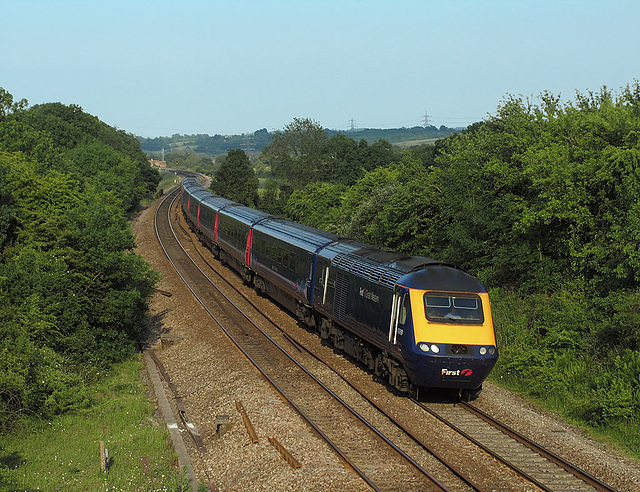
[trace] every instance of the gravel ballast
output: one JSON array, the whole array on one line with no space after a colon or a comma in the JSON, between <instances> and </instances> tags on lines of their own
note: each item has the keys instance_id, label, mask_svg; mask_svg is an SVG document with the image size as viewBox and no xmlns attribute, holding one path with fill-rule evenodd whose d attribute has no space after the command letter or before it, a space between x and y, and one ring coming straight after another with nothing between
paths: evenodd
<instances>
[{"instance_id":1,"label":"gravel ballast","mask_svg":"<svg viewBox=\"0 0 640 492\"><path fill-rule=\"evenodd\" d=\"M156 203L143 211L135 220L133 226L138 251L162 277L157 289L172 293L170 297L158 293L153 296L150 305L150 323L147 347L156 350L182 397L190 418L203 438L207 453L200 453L186 433L182 432L196 477L215 490L370 490L335 454L279 396L213 322L185 286L168 261L157 240L153 225ZM556 415L540 410L517 395L488 382L475 405L621 491L640 491L640 464L587 437L583 431L568 424ZM252 443L236 408L236 401L241 401L258 433L259 443ZM274 437L303 465L294 469L268 441L268 437ZM289 316L267 301L264 310L269 309L272 316L294 324ZM230 425L217 427L226 418ZM173 343L160 343L162 337Z\"/></svg>"}]
</instances>

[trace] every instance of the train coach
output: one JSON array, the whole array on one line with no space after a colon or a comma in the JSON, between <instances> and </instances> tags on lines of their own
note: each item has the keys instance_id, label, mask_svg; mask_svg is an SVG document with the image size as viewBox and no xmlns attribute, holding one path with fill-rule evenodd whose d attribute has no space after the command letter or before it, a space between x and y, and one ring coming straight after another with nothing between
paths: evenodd
<instances>
[{"instance_id":1,"label":"train coach","mask_svg":"<svg viewBox=\"0 0 640 492\"><path fill-rule=\"evenodd\" d=\"M478 280L461 270L429 258L408 256L292 222L236 203L216 195L202 187L197 179L189 177L183 180L181 188L183 213L190 226L215 255L234 269L250 284L295 314L299 321L316 330L320 336L355 359L399 391L415 395L428 388L451 388L466 400L476 399L481 390L482 384L496 363L498 355L488 293Z\"/></svg>"}]
</instances>

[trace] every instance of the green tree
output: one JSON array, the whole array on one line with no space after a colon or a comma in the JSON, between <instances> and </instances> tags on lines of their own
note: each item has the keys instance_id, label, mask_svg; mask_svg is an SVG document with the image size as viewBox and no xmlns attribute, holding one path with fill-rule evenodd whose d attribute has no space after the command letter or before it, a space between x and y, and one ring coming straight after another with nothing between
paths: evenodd
<instances>
[{"instance_id":1,"label":"green tree","mask_svg":"<svg viewBox=\"0 0 640 492\"><path fill-rule=\"evenodd\" d=\"M410 254L428 254L425 250L425 237L440 233L440 227L434 219L438 213L435 197L439 190L433 183L432 172L409 152L405 152L399 162L388 166L381 166L370 172L344 193L342 213L346 223L345 234L373 244L387 247Z\"/></svg>"},{"instance_id":2,"label":"green tree","mask_svg":"<svg viewBox=\"0 0 640 492\"><path fill-rule=\"evenodd\" d=\"M134 350L142 330L147 300L151 294L157 276L142 259L133 252L134 242L124 207L133 208L139 198L153 189L157 173L148 173L149 166L135 139L100 122L77 107L67 107L57 104L25 109L2 91L3 111L0 128L0 355L0 428L7 429L20 415L33 414L46 417L85 405L88 400L83 386L88 377Z\"/></svg>"},{"instance_id":3,"label":"green tree","mask_svg":"<svg viewBox=\"0 0 640 492\"><path fill-rule=\"evenodd\" d=\"M397 164L385 167L380 167L366 174L343 194L342 211L342 216L346 225L344 233L359 240L383 246L386 242L386 221L388 200L398 189L400 185L400 172Z\"/></svg>"},{"instance_id":4,"label":"green tree","mask_svg":"<svg viewBox=\"0 0 640 492\"><path fill-rule=\"evenodd\" d=\"M293 192L288 199L286 208L287 216L295 221L330 232L339 233L343 232L344 223L343 223L341 210L342 196L346 188L344 185L321 182L317 183L312 183L301 189Z\"/></svg>"},{"instance_id":5,"label":"green tree","mask_svg":"<svg viewBox=\"0 0 640 492\"><path fill-rule=\"evenodd\" d=\"M7 170L4 166L0 166L0 256L5 245L11 237L16 224L15 215L15 210L13 202L13 197L8 191L7 174Z\"/></svg>"},{"instance_id":6,"label":"green tree","mask_svg":"<svg viewBox=\"0 0 640 492\"><path fill-rule=\"evenodd\" d=\"M363 175L366 165L366 157L365 153L368 148L366 141L361 140L361 146L354 140L341 133L337 133L329 139L319 171L319 175L323 181L348 185L354 184Z\"/></svg>"},{"instance_id":7,"label":"green tree","mask_svg":"<svg viewBox=\"0 0 640 492\"><path fill-rule=\"evenodd\" d=\"M248 206L255 206L258 201L258 191L259 181L250 163L250 159L242 149L230 149L216 172L210 188L217 194Z\"/></svg>"},{"instance_id":8,"label":"green tree","mask_svg":"<svg viewBox=\"0 0 640 492\"><path fill-rule=\"evenodd\" d=\"M97 190L110 192L125 210L132 210L138 203L143 196L147 196L145 184L140 181L139 170L135 164L128 156L124 155L105 143L96 140L89 143L83 143L66 152L68 166L65 170L72 175L80 177L84 183L85 187L92 187Z\"/></svg>"},{"instance_id":9,"label":"green tree","mask_svg":"<svg viewBox=\"0 0 640 492\"><path fill-rule=\"evenodd\" d=\"M102 165L96 162L106 150L97 150L98 146L106 146L119 155L117 161L126 160L126 174L134 180L123 193L131 196L127 200L131 205L128 210L133 209L141 197L153 197L161 177L157 170L152 169L145 155L140 149L140 143L134 136L103 123L96 117L86 113L77 105L66 106L60 103L50 103L35 106L26 111L21 112L18 121L31 132L45 133L60 156L68 152L73 157L84 151L89 160L87 171L93 167ZM70 171L69 163L63 159L43 159L38 156L38 161L49 163L66 173ZM80 159L76 159L75 168L85 178L90 177L90 172L84 173L84 164ZM111 174L121 174L124 168L120 167ZM26 151L32 155L32 151L22 148L12 149ZM114 162L113 158L109 157L107 162Z\"/></svg>"},{"instance_id":10,"label":"green tree","mask_svg":"<svg viewBox=\"0 0 640 492\"><path fill-rule=\"evenodd\" d=\"M328 137L326 132L320 124L309 119L294 118L293 122L287 125L283 131L277 131L273 133L271 143L262 151L265 158L275 176L289 181L294 187L299 188L319 179L324 158Z\"/></svg>"},{"instance_id":11,"label":"green tree","mask_svg":"<svg viewBox=\"0 0 640 492\"><path fill-rule=\"evenodd\" d=\"M384 139L380 139L373 142L371 145L367 146L366 141L361 140L358 145L361 155L360 160L363 164L366 171L371 171L379 167L388 165L399 160L400 156L399 152L393 147L391 143Z\"/></svg>"},{"instance_id":12,"label":"green tree","mask_svg":"<svg viewBox=\"0 0 640 492\"><path fill-rule=\"evenodd\" d=\"M276 180L271 178L266 181L265 187L259 201L260 209L275 215L286 215L287 203L289 198L293 192L293 188L287 183L280 183Z\"/></svg>"},{"instance_id":13,"label":"green tree","mask_svg":"<svg viewBox=\"0 0 640 492\"><path fill-rule=\"evenodd\" d=\"M9 115L23 110L28 106L28 102L26 99L22 99L19 101L14 101L13 95L6 91L4 88L0 87L0 123Z\"/></svg>"}]
</instances>

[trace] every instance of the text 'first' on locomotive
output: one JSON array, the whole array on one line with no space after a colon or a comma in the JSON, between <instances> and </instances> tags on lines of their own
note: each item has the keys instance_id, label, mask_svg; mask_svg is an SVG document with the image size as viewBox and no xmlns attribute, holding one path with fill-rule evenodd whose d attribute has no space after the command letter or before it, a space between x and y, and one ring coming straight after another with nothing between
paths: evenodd
<instances>
[{"instance_id":1,"label":"text 'first' on locomotive","mask_svg":"<svg viewBox=\"0 0 640 492\"><path fill-rule=\"evenodd\" d=\"M215 256L238 272L245 281L295 314L299 321L316 330L320 337L342 350L399 391L415 395L429 388L448 388L456 390L464 400L476 399L481 390L482 384L496 363L498 355L488 293L479 281L462 270L429 258L408 256L292 222L233 202L204 189L196 177L186 177L181 184L181 202L184 215L191 228Z\"/></svg>"}]
</instances>

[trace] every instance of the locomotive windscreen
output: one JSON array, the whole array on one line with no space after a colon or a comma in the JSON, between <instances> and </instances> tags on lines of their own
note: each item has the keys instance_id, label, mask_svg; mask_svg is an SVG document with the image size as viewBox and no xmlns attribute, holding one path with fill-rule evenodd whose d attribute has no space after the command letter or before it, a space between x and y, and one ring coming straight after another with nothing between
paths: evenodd
<instances>
[{"instance_id":1,"label":"locomotive windscreen","mask_svg":"<svg viewBox=\"0 0 640 492\"><path fill-rule=\"evenodd\" d=\"M429 321L441 323L472 324L483 324L484 318L481 300L479 296L471 294L460 294L429 292L424 294L424 299L426 316Z\"/></svg>"}]
</instances>

